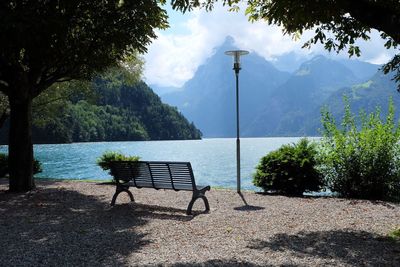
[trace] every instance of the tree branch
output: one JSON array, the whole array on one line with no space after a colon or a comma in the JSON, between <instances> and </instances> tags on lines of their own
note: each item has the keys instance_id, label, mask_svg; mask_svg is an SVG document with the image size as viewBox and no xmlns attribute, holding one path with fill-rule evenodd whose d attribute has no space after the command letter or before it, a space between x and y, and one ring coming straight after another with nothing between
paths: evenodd
<instances>
[{"instance_id":1,"label":"tree branch","mask_svg":"<svg viewBox=\"0 0 400 267\"><path fill-rule=\"evenodd\" d=\"M346 1L348 6L348 10L351 16L365 25L385 33L393 39L396 43L400 44L400 12L398 9L399 2L395 3L389 0L384 1L356 0Z\"/></svg>"}]
</instances>

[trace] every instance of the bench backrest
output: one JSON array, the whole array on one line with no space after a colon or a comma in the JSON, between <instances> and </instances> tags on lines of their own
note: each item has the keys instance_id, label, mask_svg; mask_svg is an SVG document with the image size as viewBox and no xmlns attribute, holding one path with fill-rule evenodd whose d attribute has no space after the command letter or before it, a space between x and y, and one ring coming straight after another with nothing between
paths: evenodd
<instances>
[{"instance_id":1,"label":"bench backrest","mask_svg":"<svg viewBox=\"0 0 400 267\"><path fill-rule=\"evenodd\" d=\"M159 189L191 190L190 191L196 190L196 186L192 168L190 162L176 162L154 161L140 161L134 162L116 161L111 163L111 172L117 182L121 180L129 182L136 187L149 187Z\"/></svg>"}]
</instances>

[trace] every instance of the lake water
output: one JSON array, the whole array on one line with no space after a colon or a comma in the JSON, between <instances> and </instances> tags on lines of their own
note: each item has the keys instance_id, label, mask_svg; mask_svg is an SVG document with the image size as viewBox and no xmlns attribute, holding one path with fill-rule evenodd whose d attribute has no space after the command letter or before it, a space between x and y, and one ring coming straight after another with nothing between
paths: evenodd
<instances>
[{"instance_id":1,"label":"lake water","mask_svg":"<svg viewBox=\"0 0 400 267\"><path fill-rule=\"evenodd\" d=\"M109 174L96 165L96 159L106 151L117 151L126 154L140 156L142 160L173 161L190 161L192 165L197 184L206 184L230 188L236 188L236 138L220 138L218 139L210 139L183 141L146 141L124 142L106 142L36 145L34 147L35 157L42 162L43 172L36 177L102 180L112 178ZM243 189L257 189L252 184L252 176L261 157L285 144L297 142L300 138L242 138L241 143L241 180ZM6 153L7 147L1 146L0 151Z\"/></svg>"}]
</instances>

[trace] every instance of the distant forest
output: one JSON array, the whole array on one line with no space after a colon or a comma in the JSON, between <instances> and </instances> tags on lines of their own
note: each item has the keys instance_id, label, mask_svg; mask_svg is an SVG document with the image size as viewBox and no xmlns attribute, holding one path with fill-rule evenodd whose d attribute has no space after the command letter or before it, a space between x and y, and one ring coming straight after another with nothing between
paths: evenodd
<instances>
[{"instance_id":1,"label":"distant forest","mask_svg":"<svg viewBox=\"0 0 400 267\"><path fill-rule=\"evenodd\" d=\"M57 92L56 95L46 95L39 97L33 106L33 128L32 137L34 143L60 143L106 141L166 140L195 139L201 139L201 132L191 123L175 108L161 102L160 98L142 81L131 83L125 80L124 74L115 74L111 77L96 78L91 84L71 83L48 92ZM0 142L6 145L8 133L8 122L0 129Z\"/></svg>"}]
</instances>

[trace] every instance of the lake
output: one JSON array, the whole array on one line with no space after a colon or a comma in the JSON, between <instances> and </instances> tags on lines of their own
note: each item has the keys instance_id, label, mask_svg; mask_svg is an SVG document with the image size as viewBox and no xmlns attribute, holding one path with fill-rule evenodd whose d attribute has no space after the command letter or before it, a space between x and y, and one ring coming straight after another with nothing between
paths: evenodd
<instances>
[{"instance_id":1,"label":"lake","mask_svg":"<svg viewBox=\"0 0 400 267\"><path fill-rule=\"evenodd\" d=\"M105 142L34 145L35 157L42 162L43 172L36 177L101 180L112 179L109 174L96 165L96 159L106 151L117 151L125 154L140 156L142 160L173 161L191 161L197 183L229 188L236 188L236 138L218 138L212 139L176 141L144 141L122 142ZM255 190L257 188L252 185L252 176L261 157L285 144L296 142L301 138L241 138L241 181L243 189ZM7 146L1 146L0 151L7 152Z\"/></svg>"}]
</instances>

